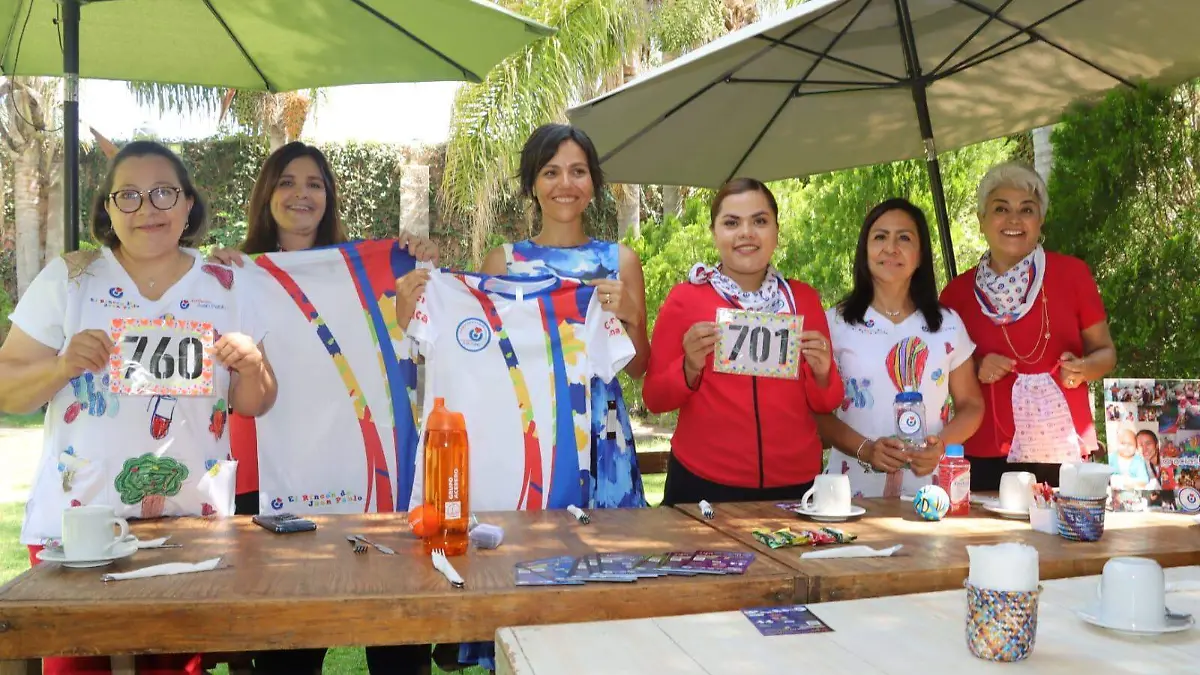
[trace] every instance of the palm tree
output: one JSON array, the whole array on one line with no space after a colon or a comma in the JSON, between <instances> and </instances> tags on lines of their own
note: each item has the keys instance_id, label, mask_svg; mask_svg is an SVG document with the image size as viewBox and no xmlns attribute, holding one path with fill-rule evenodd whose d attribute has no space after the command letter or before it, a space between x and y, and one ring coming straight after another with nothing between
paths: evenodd
<instances>
[{"instance_id":1,"label":"palm tree","mask_svg":"<svg viewBox=\"0 0 1200 675\"><path fill-rule=\"evenodd\" d=\"M455 98L439 200L445 213L466 218L471 224L471 253L479 262L496 219L496 207L501 196L511 194L520 150L527 136L540 124L564 120L567 107L623 80L626 58L645 42L647 22L644 0L506 0L500 3L513 11L559 29L555 35L536 42L497 65L480 84L462 86Z\"/></svg>"},{"instance_id":2,"label":"palm tree","mask_svg":"<svg viewBox=\"0 0 1200 675\"><path fill-rule=\"evenodd\" d=\"M59 133L62 125L60 81L56 78L38 77L17 77L0 80L0 137L7 157L14 165L14 230L18 295L22 294L45 264L64 250L63 231L62 180L63 144Z\"/></svg>"},{"instance_id":3,"label":"palm tree","mask_svg":"<svg viewBox=\"0 0 1200 675\"><path fill-rule=\"evenodd\" d=\"M131 82L127 84L140 105L159 108L160 115L168 110L178 113L219 113L222 117L229 112L236 123L254 134L267 137L271 152L290 141L298 139L313 103L319 95L317 90L275 93L256 91L244 91L189 85L170 85L142 82Z\"/></svg>"}]
</instances>

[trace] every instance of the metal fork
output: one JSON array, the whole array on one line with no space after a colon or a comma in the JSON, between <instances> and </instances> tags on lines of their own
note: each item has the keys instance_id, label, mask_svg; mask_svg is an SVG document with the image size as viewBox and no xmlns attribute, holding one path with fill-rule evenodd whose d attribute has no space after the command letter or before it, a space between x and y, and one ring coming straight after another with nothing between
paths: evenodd
<instances>
[{"instance_id":1,"label":"metal fork","mask_svg":"<svg viewBox=\"0 0 1200 675\"><path fill-rule=\"evenodd\" d=\"M453 587L458 588L465 588L465 582L449 562L444 552L444 549L434 549L431 554L434 567L446 577Z\"/></svg>"},{"instance_id":2,"label":"metal fork","mask_svg":"<svg viewBox=\"0 0 1200 675\"><path fill-rule=\"evenodd\" d=\"M353 547L353 552L357 554L365 553L367 550L367 546L360 541L353 535L347 535L346 538Z\"/></svg>"}]
</instances>

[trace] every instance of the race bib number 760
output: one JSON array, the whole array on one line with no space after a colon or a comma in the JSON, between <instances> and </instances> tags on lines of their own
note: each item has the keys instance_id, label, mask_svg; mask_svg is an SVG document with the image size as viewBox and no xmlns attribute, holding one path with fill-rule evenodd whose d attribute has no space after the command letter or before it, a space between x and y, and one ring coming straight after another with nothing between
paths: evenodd
<instances>
[{"instance_id":1,"label":"race bib number 760","mask_svg":"<svg viewBox=\"0 0 1200 675\"><path fill-rule=\"evenodd\" d=\"M794 379L798 378L800 361L799 346L803 317L795 315L756 312L722 308L717 312L718 340L715 350L714 371L719 372L767 377Z\"/></svg>"},{"instance_id":2,"label":"race bib number 760","mask_svg":"<svg viewBox=\"0 0 1200 675\"><path fill-rule=\"evenodd\" d=\"M113 319L109 333L116 348L110 359L111 392L128 395L207 396L212 394L214 330L210 323L169 319Z\"/></svg>"}]
</instances>

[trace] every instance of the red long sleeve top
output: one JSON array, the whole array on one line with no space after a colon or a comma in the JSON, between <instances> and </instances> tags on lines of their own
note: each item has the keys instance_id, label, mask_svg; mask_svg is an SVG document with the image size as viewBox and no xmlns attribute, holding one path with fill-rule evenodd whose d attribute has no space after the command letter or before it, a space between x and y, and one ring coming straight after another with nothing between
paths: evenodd
<instances>
[{"instance_id":1,"label":"red long sleeve top","mask_svg":"<svg viewBox=\"0 0 1200 675\"><path fill-rule=\"evenodd\" d=\"M835 364L831 365L827 386L819 387L808 364L802 362L800 378L793 380L755 377L714 372L710 353L696 389L689 388L684 372L683 335L697 322L714 321L718 308L732 306L709 285L682 283L671 289L654 326L649 366L643 388L644 403L651 412L681 411L672 440L672 453L689 471L706 480L734 487L758 488L794 485L810 481L821 471L822 447L813 413L831 413L842 401L845 392ZM804 330L817 330L829 340L829 329L818 293L805 283L788 280Z\"/></svg>"}]
</instances>

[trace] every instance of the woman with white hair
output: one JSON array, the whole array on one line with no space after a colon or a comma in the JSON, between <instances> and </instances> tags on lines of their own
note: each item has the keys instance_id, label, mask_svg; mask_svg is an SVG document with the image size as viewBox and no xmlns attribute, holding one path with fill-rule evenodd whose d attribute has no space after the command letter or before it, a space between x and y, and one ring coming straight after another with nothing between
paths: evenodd
<instances>
[{"instance_id":1,"label":"woman with white hair","mask_svg":"<svg viewBox=\"0 0 1200 675\"><path fill-rule=\"evenodd\" d=\"M1041 481L1057 485L1059 464L1081 461L1098 447L1086 384L1104 377L1116 366L1116 353L1099 290L1087 264L1076 258L1042 249L1042 229L1049 202L1045 181L1031 168L1021 163L1003 163L990 169L977 190L979 224L989 248L976 267L953 279L940 296L943 304L959 313L976 348L977 375L982 387L985 409L983 424L964 446L971 465L972 490L998 490L1001 475L1007 471L1031 471Z\"/></svg>"}]
</instances>

